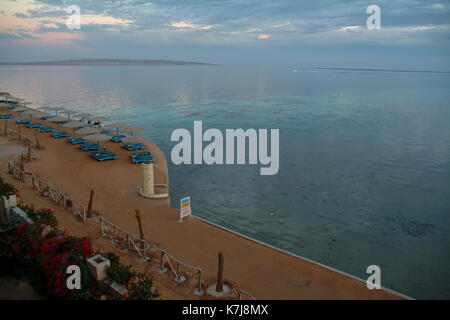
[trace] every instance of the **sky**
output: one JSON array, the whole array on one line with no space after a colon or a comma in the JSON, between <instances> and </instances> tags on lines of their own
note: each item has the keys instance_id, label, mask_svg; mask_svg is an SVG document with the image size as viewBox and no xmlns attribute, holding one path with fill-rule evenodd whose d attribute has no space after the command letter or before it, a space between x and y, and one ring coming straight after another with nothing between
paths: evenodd
<instances>
[{"instance_id":1,"label":"sky","mask_svg":"<svg viewBox=\"0 0 450 320\"><path fill-rule=\"evenodd\" d=\"M450 1L388 0L359 1L311 0L118 0L102 1L98 0L0 0L0 62L46 61L91 58L158 59L206 62L230 65L243 65L305 67L336 67L383 68L450 71ZM371 16L365 11L369 5L378 5L380 9L381 29L369 30L365 21ZM74 5L80 8L80 29L68 29L67 24L73 12L67 13L67 8Z\"/></svg>"}]
</instances>

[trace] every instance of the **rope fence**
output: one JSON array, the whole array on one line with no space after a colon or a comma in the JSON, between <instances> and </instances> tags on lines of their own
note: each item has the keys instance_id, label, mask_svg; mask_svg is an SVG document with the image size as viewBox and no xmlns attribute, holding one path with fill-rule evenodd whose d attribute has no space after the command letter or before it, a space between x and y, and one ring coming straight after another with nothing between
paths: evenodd
<instances>
[{"instance_id":1,"label":"rope fence","mask_svg":"<svg viewBox=\"0 0 450 320\"><path fill-rule=\"evenodd\" d=\"M78 202L72 199L66 194L62 191L58 190L47 183L39 179L32 173L32 185L33 189L39 192L41 196L47 197L52 201L61 206L72 211L73 214L79 217L82 221L86 221L86 210L85 206Z\"/></svg>"},{"instance_id":2,"label":"rope fence","mask_svg":"<svg viewBox=\"0 0 450 320\"><path fill-rule=\"evenodd\" d=\"M194 293L198 295L203 294L202 283L202 278L203 272L201 268L186 264L178 260L166 251L143 239L137 237L125 230L119 227L103 217L99 217L102 235L110 239L112 243L119 244L127 250L136 252L140 256L142 260L149 261L151 256L159 260L159 272L164 273L169 270L174 274L174 281L181 283L193 279L197 276L198 280ZM194 273L188 278L182 275L182 268L194 271ZM166 268L167 265L170 269ZM187 275L186 272L183 273Z\"/></svg>"},{"instance_id":3,"label":"rope fence","mask_svg":"<svg viewBox=\"0 0 450 320\"><path fill-rule=\"evenodd\" d=\"M108 238L115 244L121 245L127 250L135 252L140 256L142 260L147 261L151 258L158 259L159 269L159 273L163 273L170 271L174 276L173 280L179 283L188 282L197 276L198 280L193 294L202 295L204 291L202 287L203 273L201 268L186 264L180 261L166 251L147 241L139 238L111 222L103 217L99 217L99 221L102 235ZM15 178L24 183L26 176L31 176L32 188L42 196L47 198L59 205L70 210L84 222L86 222L87 215L87 211L85 206L71 198L65 193L53 187L49 184L39 179L34 173L22 171L24 159L30 158L30 151L36 149L36 143L32 143L30 138L21 136L14 130L9 130L7 135L16 137L16 140L27 144L28 146L11 158L8 163L9 173ZM238 294L238 299L242 301L242 296L246 296L251 299L256 300L252 295L245 291L239 289ZM194 272L188 275L189 270Z\"/></svg>"}]
</instances>

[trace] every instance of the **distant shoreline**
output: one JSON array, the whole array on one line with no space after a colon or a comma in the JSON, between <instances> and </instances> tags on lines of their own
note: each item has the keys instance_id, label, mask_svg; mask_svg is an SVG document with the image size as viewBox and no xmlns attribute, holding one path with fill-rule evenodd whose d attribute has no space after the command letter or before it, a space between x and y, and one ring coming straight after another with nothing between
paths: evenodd
<instances>
[{"instance_id":1,"label":"distant shoreline","mask_svg":"<svg viewBox=\"0 0 450 320\"><path fill-rule=\"evenodd\" d=\"M174 65L178 66L183 65L187 66L191 65L202 66L213 66L218 64L203 63L199 62L173 61L171 60L156 60L146 59L140 60L118 59L81 59L77 60L70 60L52 61L30 62L0 62L0 65L19 65L42 66L127 66L131 65L146 66L169 66Z\"/></svg>"},{"instance_id":2,"label":"distant shoreline","mask_svg":"<svg viewBox=\"0 0 450 320\"><path fill-rule=\"evenodd\" d=\"M450 74L450 71L443 71L423 70L409 70L389 69L381 69L361 68L353 68L333 67L318 67L318 69L325 70L332 70L353 71L361 71L382 72L394 72L415 73L435 73Z\"/></svg>"}]
</instances>

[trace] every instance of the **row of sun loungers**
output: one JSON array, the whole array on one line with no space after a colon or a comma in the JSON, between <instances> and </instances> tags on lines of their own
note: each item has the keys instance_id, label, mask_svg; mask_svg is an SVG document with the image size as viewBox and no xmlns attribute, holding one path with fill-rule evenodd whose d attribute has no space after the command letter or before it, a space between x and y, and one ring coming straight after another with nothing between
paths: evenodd
<instances>
[{"instance_id":1,"label":"row of sun loungers","mask_svg":"<svg viewBox=\"0 0 450 320\"><path fill-rule=\"evenodd\" d=\"M54 127L46 126L40 123L34 123L30 120L24 120L20 119L15 121L18 124L24 125L28 128L38 129L40 132L45 133L49 132L53 138L66 138L66 141L74 145L79 145L78 148L83 151L91 151L89 155L98 161L113 160L119 159L118 158L117 154L107 150L100 150L100 145L97 143L92 143L81 137L71 137L68 132L57 130L56 133ZM137 152L131 154L132 163L139 163L154 162L154 157L149 151L142 152L138 152L138 150L144 149L144 145L141 143L125 143L121 145L129 151L135 151ZM112 136L110 140L116 143L119 143L127 136L123 135L117 134ZM13 115L5 114L1 114L0 119L10 119L14 117ZM111 132L106 130L99 132L103 134L111 135Z\"/></svg>"}]
</instances>

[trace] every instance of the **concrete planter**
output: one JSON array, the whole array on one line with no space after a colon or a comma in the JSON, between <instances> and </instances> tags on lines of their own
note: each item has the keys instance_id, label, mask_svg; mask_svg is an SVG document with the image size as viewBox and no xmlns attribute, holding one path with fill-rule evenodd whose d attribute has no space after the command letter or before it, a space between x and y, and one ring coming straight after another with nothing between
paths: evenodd
<instances>
[{"instance_id":1,"label":"concrete planter","mask_svg":"<svg viewBox=\"0 0 450 320\"><path fill-rule=\"evenodd\" d=\"M96 280L100 281L108 277L106 271L106 267L111 265L110 264L110 260L104 257L100 254L97 254L92 257L88 259L87 258L88 267Z\"/></svg>"}]
</instances>

